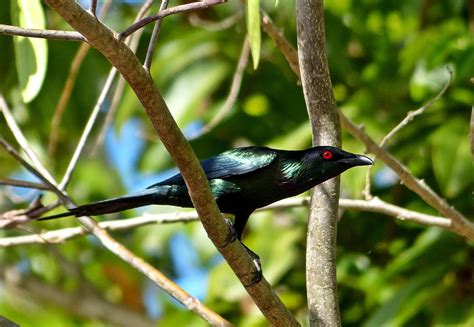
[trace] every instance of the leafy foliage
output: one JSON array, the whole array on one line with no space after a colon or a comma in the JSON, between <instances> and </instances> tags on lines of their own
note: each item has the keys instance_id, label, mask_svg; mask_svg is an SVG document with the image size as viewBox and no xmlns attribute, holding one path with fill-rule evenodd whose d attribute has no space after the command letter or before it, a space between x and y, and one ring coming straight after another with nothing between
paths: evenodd
<instances>
[{"instance_id":1,"label":"leafy foliage","mask_svg":"<svg viewBox=\"0 0 474 327\"><path fill-rule=\"evenodd\" d=\"M343 112L366 130L375 140L380 140L411 110L418 108L441 89L446 79L445 66L449 65L454 73L453 81L444 97L398 133L386 148L463 213L472 209L472 164L468 141L470 108L474 100L470 79L474 70L474 46L472 38L472 14L464 0L418 1L326 1L325 16L329 63L336 98ZM474 324L472 263L474 250L461 238L439 229L396 220L377 214L348 211L343 213L339 226L338 245L338 277L342 318L344 326ZM190 138L215 116L225 101L247 28L243 5L238 0L196 13L167 17L163 24L151 72L178 123ZM20 246L0 251L4 279L12 271L25 279L33 277L62 291L66 297L90 293L100 299L160 321L161 325L185 323L202 324L199 318L185 310L106 250L93 237L82 237L57 245ZM39 90L26 105L20 96L25 90L20 69L32 61L18 54L13 37L0 36L0 88L12 107L16 119L37 152L58 179L62 176L110 68L108 63L94 50L90 51L81 67L76 84L59 129L59 144L55 154L47 155L51 121L68 73L68 68L79 45L60 41L47 41L48 64L43 83L35 83ZM260 55L258 70L247 66L239 95L230 113L210 132L190 141L196 153L203 158L236 146L251 144L266 144L279 148L298 149L310 146L311 138L302 92L297 80L273 42L262 32ZM148 226L113 234L118 240L196 295L204 299L205 303L231 321L240 325L264 325L264 321L228 267L220 260L199 223ZM111 197L141 188L162 178L162 174L149 176L174 166L155 135L132 91L125 88L113 125L108 131L105 143L94 150L94 143L107 113L106 105L68 189L68 193L80 203ZM245 243L261 255L264 272L286 305L303 322L307 316L305 289L305 231L307 208L294 208L257 214L249 222ZM51 305L51 300L20 282L17 289L1 287L0 313L25 326L42 325L106 325L94 318L81 316L74 306ZM372 193L391 203L430 214L437 214L417 196L398 183L382 163L377 163L373 172ZM260 2L292 43L297 45L293 1ZM129 25L138 9L137 3L114 2L105 22L120 31ZM25 207L32 197L13 188L0 186L1 211ZM353 170L342 176L342 195L360 198L365 179L363 170ZM0 177L31 178L4 152L0 152ZM76 226L73 219L33 224L29 227L37 230ZM149 207L142 210L121 213L112 217L128 217L145 212L162 213L176 210L168 207ZM68 29L65 23L44 7L49 29ZM343 144L348 151L358 152L365 150L358 141L344 133ZM0 23L16 22L8 14L16 1L1 3ZM213 23L235 15L238 19L229 28L210 30ZM147 27L137 52L139 58L144 58L152 27ZM0 134L13 143L4 120L0 118ZM24 235L25 230L0 231L1 236ZM55 198L48 194L43 201L50 204Z\"/></svg>"}]
</instances>

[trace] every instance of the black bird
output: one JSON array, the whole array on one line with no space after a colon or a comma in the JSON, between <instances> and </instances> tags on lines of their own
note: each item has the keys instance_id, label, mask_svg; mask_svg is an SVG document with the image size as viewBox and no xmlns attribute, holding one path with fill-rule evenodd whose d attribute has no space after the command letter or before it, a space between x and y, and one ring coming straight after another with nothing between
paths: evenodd
<instances>
[{"instance_id":1,"label":"black bird","mask_svg":"<svg viewBox=\"0 0 474 327\"><path fill-rule=\"evenodd\" d=\"M241 240L243 230L250 215L255 209L265 206L282 199L296 195L308 190L318 184L339 175L346 170L355 166L372 165L373 161L366 156L353 154L334 147L326 146L319 146L304 150L296 151L277 150L265 147L252 146L230 150L200 162L208 179L212 193L221 212L234 215L233 232L234 238ZM193 207L183 176L179 173L170 178L150 186L142 191L128 195L84 205L71 209L67 212L38 219L46 220L69 216L88 216L112 213L153 204L186 207ZM258 261L258 256L247 248L251 256Z\"/></svg>"}]
</instances>

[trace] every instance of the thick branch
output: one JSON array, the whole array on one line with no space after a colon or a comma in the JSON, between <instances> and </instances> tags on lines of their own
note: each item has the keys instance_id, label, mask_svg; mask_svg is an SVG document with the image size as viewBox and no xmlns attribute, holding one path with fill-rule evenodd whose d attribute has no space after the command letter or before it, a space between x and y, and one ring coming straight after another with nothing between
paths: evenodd
<instances>
[{"instance_id":1,"label":"thick branch","mask_svg":"<svg viewBox=\"0 0 474 327\"><path fill-rule=\"evenodd\" d=\"M316 186L312 195L311 208L308 225L306 264L307 276L307 293L310 325L336 326L340 325L340 319L338 301L336 275L336 249L339 185L339 177ZM302 84L313 133L313 145L325 145L340 146L341 142L340 126L336 104L332 90L326 52L323 5L323 0L296 0L298 51Z\"/></svg>"},{"instance_id":2,"label":"thick branch","mask_svg":"<svg viewBox=\"0 0 474 327\"><path fill-rule=\"evenodd\" d=\"M73 0L46 0L46 3L62 16L71 26L85 36L91 45L101 52L117 69L127 81L137 95L160 138L179 168L184 178L194 205L209 236L244 285L249 285L255 267L248 253L239 242L233 242L223 247L226 242L228 228L221 217L212 195L202 168L188 143L179 129L169 111L162 97L150 76L142 66L130 49L92 15L85 11ZM282 304L265 279L258 283L246 289L267 319L274 324L297 325L298 323Z\"/></svg>"},{"instance_id":3,"label":"thick branch","mask_svg":"<svg viewBox=\"0 0 474 327\"><path fill-rule=\"evenodd\" d=\"M219 325L230 325L227 321L204 305L185 291L159 271L143 260L135 255L120 243L116 241L103 229L98 225L96 221L88 217L82 217L77 219L88 231L96 236L106 248L146 276L189 309L199 315L208 322ZM63 192L58 188L56 183L52 177L50 177L51 181L40 172L44 171L50 176L33 151L32 151L23 134L12 118L9 110L4 101L2 106L5 117L18 142L22 145L23 150L28 154L35 166L35 168L27 162L5 141L0 136L0 144L28 170L34 174L53 191L54 191L67 207L70 208L75 206L74 202ZM26 222L21 220L30 218L28 211L36 209L32 208L27 210L23 216L13 216L14 223ZM6 222L0 221L0 225L9 226L12 219L6 218ZM0 94L0 101L2 99Z\"/></svg>"}]
</instances>

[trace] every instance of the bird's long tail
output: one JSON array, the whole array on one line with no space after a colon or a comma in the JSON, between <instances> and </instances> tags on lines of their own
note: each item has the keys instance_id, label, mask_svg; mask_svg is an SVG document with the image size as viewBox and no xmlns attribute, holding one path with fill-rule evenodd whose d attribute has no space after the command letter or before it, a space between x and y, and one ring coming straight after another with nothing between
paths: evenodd
<instances>
[{"instance_id":1,"label":"bird's long tail","mask_svg":"<svg viewBox=\"0 0 474 327\"><path fill-rule=\"evenodd\" d=\"M159 189L153 188L155 189L148 189L132 194L106 200L96 202L76 207L71 209L67 212L55 215L40 218L37 220L48 220L71 216L81 217L82 216L91 216L112 213L148 205L153 204L157 204L158 200L162 195Z\"/></svg>"}]
</instances>

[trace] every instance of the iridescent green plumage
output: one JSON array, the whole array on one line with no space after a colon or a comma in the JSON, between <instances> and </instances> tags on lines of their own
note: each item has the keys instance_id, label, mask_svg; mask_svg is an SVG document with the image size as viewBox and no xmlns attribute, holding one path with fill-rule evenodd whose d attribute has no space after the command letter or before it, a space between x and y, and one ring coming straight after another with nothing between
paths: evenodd
<instances>
[{"instance_id":1,"label":"iridescent green plumage","mask_svg":"<svg viewBox=\"0 0 474 327\"><path fill-rule=\"evenodd\" d=\"M246 223L250 215L254 210L282 199L302 193L318 184L336 176L353 166L368 165L373 163L368 157L357 155L330 146L316 147L300 151L287 151L254 146L230 150L200 162L208 179L211 190L221 212L232 214L236 217L233 224L237 238L240 239ZM73 209L66 213L43 218L50 219L68 216L100 215L153 204L186 207L193 207L183 178L180 173L175 176L155 184L140 192L112 199L84 205Z\"/></svg>"}]
</instances>

